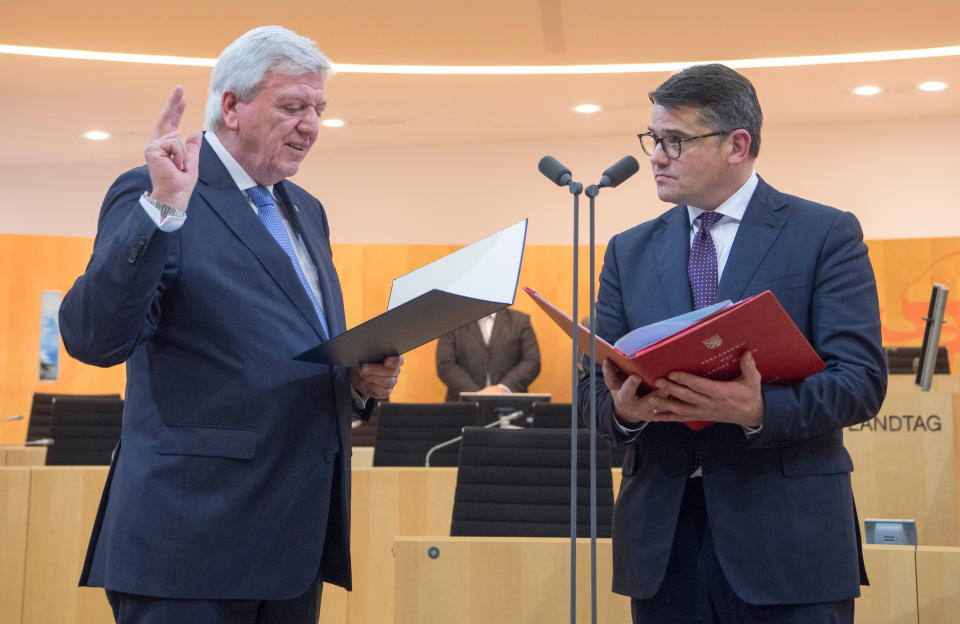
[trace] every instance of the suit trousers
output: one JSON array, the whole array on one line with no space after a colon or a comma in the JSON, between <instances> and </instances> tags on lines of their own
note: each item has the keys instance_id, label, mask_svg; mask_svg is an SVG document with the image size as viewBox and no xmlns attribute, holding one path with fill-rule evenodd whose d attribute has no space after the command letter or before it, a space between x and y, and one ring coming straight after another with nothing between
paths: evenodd
<instances>
[{"instance_id":1,"label":"suit trousers","mask_svg":"<svg viewBox=\"0 0 960 624\"><path fill-rule=\"evenodd\" d=\"M853 624L854 599L833 602L796 605L754 605L744 602L731 588L717 558L709 525L702 478L690 478L687 482L667 569L660 589L656 595L647 599L631 599L633 624L760 624Z\"/></svg>"},{"instance_id":2,"label":"suit trousers","mask_svg":"<svg viewBox=\"0 0 960 624\"><path fill-rule=\"evenodd\" d=\"M170 599L117 592L107 590L107 596L117 624L316 624L319 618L322 590L322 583L318 575L317 581L300 596L287 600L218 600Z\"/></svg>"}]
</instances>

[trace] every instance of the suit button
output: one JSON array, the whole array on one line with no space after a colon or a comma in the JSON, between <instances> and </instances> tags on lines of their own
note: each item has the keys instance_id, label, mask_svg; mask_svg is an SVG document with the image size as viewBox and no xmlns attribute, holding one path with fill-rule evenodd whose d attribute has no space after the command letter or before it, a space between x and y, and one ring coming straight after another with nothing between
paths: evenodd
<instances>
[{"instance_id":1,"label":"suit button","mask_svg":"<svg viewBox=\"0 0 960 624\"><path fill-rule=\"evenodd\" d=\"M675 454L679 457L684 458L687 456L687 450L683 448L679 448L675 450Z\"/></svg>"}]
</instances>

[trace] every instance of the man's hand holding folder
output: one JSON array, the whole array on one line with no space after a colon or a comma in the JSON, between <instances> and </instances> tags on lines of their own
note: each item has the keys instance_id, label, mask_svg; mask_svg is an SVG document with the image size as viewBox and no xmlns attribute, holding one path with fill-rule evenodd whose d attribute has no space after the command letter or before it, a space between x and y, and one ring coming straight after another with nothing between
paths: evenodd
<instances>
[{"instance_id":1,"label":"man's hand holding folder","mask_svg":"<svg viewBox=\"0 0 960 624\"><path fill-rule=\"evenodd\" d=\"M598 336L596 340L597 359L613 365L604 367L604 377L614 396L624 394L623 402L615 402L618 417L629 422L670 420L683 422L693 429L700 429L714 422L728 422L754 428L761 423L763 406L760 384L781 384L799 381L823 369L823 362L770 291L766 291L733 304L721 304L700 316L682 315L654 325L663 327L675 325L678 329L631 353L625 353ZM523 289L569 336L572 330L572 319L530 288ZM581 325L577 329L581 352L590 353L590 331ZM641 388L641 383L653 389L638 402L627 401L626 394ZM628 339L637 333L658 335L648 326L636 330L617 341L617 345L633 343Z\"/></svg>"},{"instance_id":2,"label":"man's hand holding folder","mask_svg":"<svg viewBox=\"0 0 960 624\"><path fill-rule=\"evenodd\" d=\"M616 416L624 426L631 427L646 422L683 422L697 430L713 422L727 422L749 428L761 427L763 419L763 401L761 391L761 377L751 351L747 350L740 357L741 374L733 380L720 381L684 372L675 371L656 381L652 390L645 388L638 377L624 372L609 359L603 361L603 376L613 398Z\"/></svg>"}]
</instances>

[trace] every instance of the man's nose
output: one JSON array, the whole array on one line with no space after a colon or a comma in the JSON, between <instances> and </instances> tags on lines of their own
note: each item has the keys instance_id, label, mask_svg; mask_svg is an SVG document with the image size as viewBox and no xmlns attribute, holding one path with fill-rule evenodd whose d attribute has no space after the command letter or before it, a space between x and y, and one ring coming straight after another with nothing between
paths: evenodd
<instances>
[{"instance_id":1,"label":"man's nose","mask_svg":"<svg viewBox=\"0 0 960 624\"><path fill-rule=\"evenodd\" d=\"M654 147L653 151L649 158L651 163L666 167L670 160L665 153L662 142L657 142Z\"/></svg>"},{"instance_id":2,"label":"man's nose","mask_svg":"<svg viewBox=\"0 0 960 624\"><path fill-rule=\"evenodd\" d=\"M319 131L320 115L313 109L308 107L304 112L296 128L301 132L308 135L312 138L316 137Z\"/></svg>"}]
</instances>

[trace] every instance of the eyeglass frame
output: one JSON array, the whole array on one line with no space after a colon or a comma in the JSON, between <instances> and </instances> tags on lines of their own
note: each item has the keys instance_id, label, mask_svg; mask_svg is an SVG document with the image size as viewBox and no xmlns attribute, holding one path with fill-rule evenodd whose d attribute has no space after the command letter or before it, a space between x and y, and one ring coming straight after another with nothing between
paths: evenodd
<instances>
[{"instance_id":1,"label":"eyeglass frame","mask_svg":"<svg viewBox=\"0 0 960 624\"><path fill-rule=\"evenodd\" d=\"M668 159L674 160L679 159L682 154L682 144L685 142L716 136L727 135L732 134L733 131L718 131L712 133L690 137L683 137L676 140L678 154L672 157L663 146L662 143L666 137L659 137L655 134L651 132L639 133L636 135L641 144L641 148L646 155L652 157L653 153L648 153L643 142L643 136L649 136L656 142L652 151L655 151L658 144L665 155Z\"/></svg>"}]
</instances>

